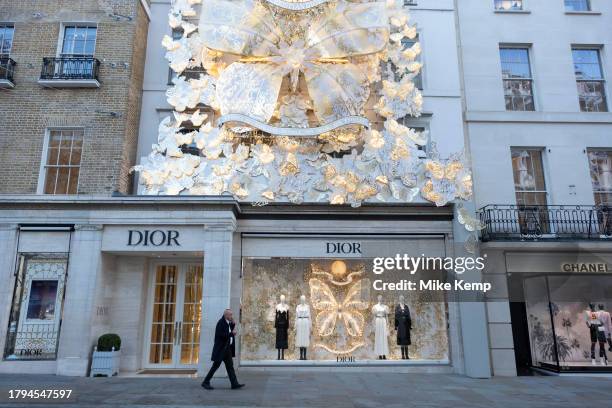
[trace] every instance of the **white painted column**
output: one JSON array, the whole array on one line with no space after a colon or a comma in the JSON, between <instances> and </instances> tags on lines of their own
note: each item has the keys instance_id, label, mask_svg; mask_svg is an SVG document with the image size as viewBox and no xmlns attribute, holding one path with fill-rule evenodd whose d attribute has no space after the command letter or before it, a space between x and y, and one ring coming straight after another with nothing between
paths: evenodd
<instances>
[{"instance_id":1,"label":"white painted column","mask_svg":"<svg viewBox=\"0 0 612 408\"><path fill-rule=\"evenodd\" d=\"M204 252L204 272L202 298L202 315L200 339L200 349L198 369L198 376L202 377L206 375L211 365L211 356L214 340L215 326L226 308L230 307L232 240L233 234L236 227L234 219L222 222L205 225ZM217 376L227 375L223 369L218 371Z\"/></svg>"},{"instance_id":2,"label":"white painted column","mask_svg":"<svg viewBox=\"0 0 612 408\"><path fill-rule=\"evenodd\" d=\"M491 377L491 367L489 351L489 340L487 326L487 318L484 297L481 301L467 301L458 303L460 316L460 327L464 365L464 374L473 378L487 378ZM469 232L465 228L454 219L453 225L454 247L454 257L478 257L478 253L473 254L468 252L465 247L465 242L469 236ZM459 277L466 282L482 282L483 276L481 271L474 270L472 271L467 271ZM464 206L473 211L473 203L465 203Z\"/></svg>"},{"instance_id":3,"label":"white painted column","mask_svg":"<svg viewBox=\"0 0 612 408\"><path fill-rule=\"evenodd\" d=\"M60 333L57 364L57 375L83 376L87 374L92 345L91 332L94 313L94 305L97 276L101 271L101 257L102 225L76 225L71 239L68 272L66 283L62 322Z\"/></svg>"},{"instance_id":4,"label":"white painted column","mask_svg":"<svg viewBox=\"0 0 612 408\"><path fill-rule=\"evenodd\" d=\"M0 288L0 352L4 353L8 324L15 283L14 277L17 246L17 224L0 224L0 280L2 284Z\"/></svg>"}]
</instances>

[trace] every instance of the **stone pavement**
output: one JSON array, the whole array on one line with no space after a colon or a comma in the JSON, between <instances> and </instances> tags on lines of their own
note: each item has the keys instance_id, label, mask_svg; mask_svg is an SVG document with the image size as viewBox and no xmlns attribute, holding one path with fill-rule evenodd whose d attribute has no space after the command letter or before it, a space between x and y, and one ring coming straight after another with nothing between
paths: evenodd
<instances>
[{"instance_id":1,"label":"stone pavement","mask_svg":"<svg viewBox=\"0 0 612 408\"><path fill-rule=\"evenodd\" d=\"M485 408L581 408L588 407L603 408L612 407L612 378L579 376L565 377L543 376L487 379L477 380L455 375L430 374L312 372L261 372L240 372L238 378L248 386L240 390L230 390L227 379L213 379L214 391L206 391L200 387L200 380L193 378L130 378L124 377L102 378L62 377L47 375L0 375L0 407L139 407L295 407L364 408L368 407ZM73 389L72 395L69 401L31 400L27 402L8 399L8 389Z\"/></svg>"}]
</instances>

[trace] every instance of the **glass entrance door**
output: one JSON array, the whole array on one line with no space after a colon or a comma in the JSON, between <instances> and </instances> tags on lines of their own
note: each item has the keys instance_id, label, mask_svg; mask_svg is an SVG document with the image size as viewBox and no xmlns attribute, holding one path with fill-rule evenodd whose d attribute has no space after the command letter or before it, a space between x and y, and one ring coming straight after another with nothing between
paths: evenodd
<instances>
[{"instance_id":1,"label":"glass entrance door","mask_svg":"<svg viewBox=\"0 0 612 408\"><path fill-rule=\"evenodd\" d=\"M147 338L147 349L145 366L149 368L195 368L198 361L201 312L202 286L202 264L179 264L161 263L155 265L151 278L149 331Z\"/></svg>"}]
</instances>

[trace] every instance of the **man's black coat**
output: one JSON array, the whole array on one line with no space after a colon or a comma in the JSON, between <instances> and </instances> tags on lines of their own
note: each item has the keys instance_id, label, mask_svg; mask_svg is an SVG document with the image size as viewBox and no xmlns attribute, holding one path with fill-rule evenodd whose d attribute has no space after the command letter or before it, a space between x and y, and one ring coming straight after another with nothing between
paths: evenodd
<instances>
[{"instance_id":1,"label":"man's black coat","mask_svg":"<svg viewBox=\"0 0 612 408\"><path fill-rule=\"evenodd\" d=\"M224 360L225 354L228 346L231 352L231 356L235 358L235 338L230 346L230 339L235 337L229 332L234 330L235 324L234 322L227 323L227 322L223 316L217 323L215 331L215 336L211 360L215 362L220 362Z\"/></svg>"}]
</instances>

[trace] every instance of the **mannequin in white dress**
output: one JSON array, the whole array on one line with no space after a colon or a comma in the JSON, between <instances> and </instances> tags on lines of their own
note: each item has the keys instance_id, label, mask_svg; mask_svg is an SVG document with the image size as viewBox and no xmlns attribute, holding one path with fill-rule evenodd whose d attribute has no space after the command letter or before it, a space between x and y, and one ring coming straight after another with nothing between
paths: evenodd
<instances>
[{"instance_id":1,"label":"mannequin in white dress","mask_svg":"<svg viewBox=\"0 0 612 408\"><path fill-rule=\"evenodd\" d=\"M378 303L372 307L372 314L374 319L375 337L375 353L378 357L378 359L386 359L386 355L389 353L388 338L389 333L388 324L389 306L382 304L382 296L378 295Z\"/></svg>"},{"instance_id":2,"label":"mannequin in white dress","mask_svg":"<svg viewBox=\"0 0 612 408\"><path fill-rule=\"evenodd\" d=\"M296 329L295 346L300 348L300 360L306 360L306 353L310 343L311 320L310 309L309 305L306 302L306 298L303 294L300 298L300 302L296 308L296 321L295 325Z\"/></svg>"},{"instance_id":3,"label":"mannequin in white dress","mask_svg":"<svg viewBox=\"0 0 612 408\"><path fill-rule=\"evenodd\" d=\"M288 340L289 318L289 307L287 303L284 295L280 295L280 303L276 305L275 321L276 335L276 348L278 352L278 360L284 360L284 350L288 348Z\"/></svg>"}]
</instances>

